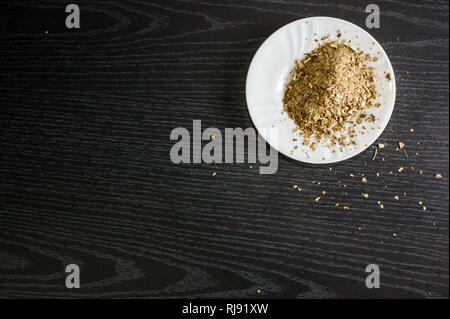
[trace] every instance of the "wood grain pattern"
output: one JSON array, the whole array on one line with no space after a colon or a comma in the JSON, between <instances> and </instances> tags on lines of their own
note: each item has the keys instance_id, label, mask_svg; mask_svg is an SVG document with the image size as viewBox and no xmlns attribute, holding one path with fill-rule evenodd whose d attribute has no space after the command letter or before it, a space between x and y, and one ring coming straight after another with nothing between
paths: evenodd
<instances>
[{"instance_id":1,"label":"wood grain pattern","mask_svg":"<svg viewBox=\"0 0 450 319\"><path fill-rule=\"evenodd\" d=\"M280 155L277 175L260 175L246 164L208 164L174 165L169 158L171 129L180 126L190 128L194 119L201 119L203 127L252 127L245 103L245 77L253 54L266 37L284 24L308 16L335 16L364 27L366 2L253 0L199 1L76 1L81 10L81 30L65 29L65 4L58 1L1 1L0 6L0 74L0 297L119 297L174 298L185 297L358 298L448 298L449 269L448 194L448 102L448 1L377 1L381 9L381 28L368 30L382 44L391 59L398 80L397 102L391 121L379 141L387 145L372 162L373 148L348 161L329 166L303 165ZM70 263L81 265L81 289L66 289L64 267ZM380 264L382 289L365 289L366 264ZM405 142L409 157L395 150L398 141ZM348 213L334 206L336 201L350 207ZM318 203L313 200L323 189L328 192ZM293 183L302 186L302 193L292 189ZM423 201L428 211L423 211L417 201ZM369 180L367 184L360 183L362 174ZM361 192L370 193L370 199L363 199ZM385 210L378 208L377 201L383 201Z\"/></svg>"}]
</instances>

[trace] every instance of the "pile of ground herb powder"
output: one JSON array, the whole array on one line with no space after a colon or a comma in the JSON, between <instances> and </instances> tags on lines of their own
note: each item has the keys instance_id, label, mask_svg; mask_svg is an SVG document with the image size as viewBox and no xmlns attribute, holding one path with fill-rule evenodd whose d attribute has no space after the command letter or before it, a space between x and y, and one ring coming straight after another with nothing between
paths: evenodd
<instances>
[{"instance_id":1,"label":"pile of ground herb powder","mask_svg":"<svg viewBox=\"0 0 450 319\"><path fill-rule=\"evenodd\" d=\"M342 145L355 144L351 139L356 131L351 128L345 128L348 123L355 125L360 123L364 120L375 121L375 116L366 114L365 110L370 107L376 96L374 74L365 63L370 57L359 52L342 42L333 41L324 43L310 53L306 55L304 59L296 61L296 65L290 76L283 98L284 109L295 122L303 133L305 139L304 143L309 144L309 139L315 137L317 141L328 138L331 146L338 144Z\"/></svg>"}]
</instances>

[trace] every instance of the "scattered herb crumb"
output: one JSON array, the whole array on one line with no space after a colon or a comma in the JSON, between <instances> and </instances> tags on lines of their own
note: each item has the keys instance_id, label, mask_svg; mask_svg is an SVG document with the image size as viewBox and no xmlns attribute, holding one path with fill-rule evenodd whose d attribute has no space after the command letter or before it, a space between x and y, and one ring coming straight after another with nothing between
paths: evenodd
<instances>
[{"instance_id":1,"label":"scattered herb crumb","mask_svg":"<svg viewBox=\"0 0 450 319\"><path fill-rule=\"evenodd\" d=\"M374 152L372 159L372 161L376 159L377 153L377 149L375 149Z\"/></svg>"}]
</instances>

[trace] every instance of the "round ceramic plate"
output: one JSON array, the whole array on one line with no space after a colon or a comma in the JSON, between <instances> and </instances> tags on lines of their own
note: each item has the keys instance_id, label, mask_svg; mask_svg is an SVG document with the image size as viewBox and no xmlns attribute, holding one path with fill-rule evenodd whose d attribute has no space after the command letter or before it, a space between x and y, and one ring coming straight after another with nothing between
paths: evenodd
<instances>
[{"instance_id":1,"label":"round ceramic plate","mask_svg":"<svg viewBox=\"0 0 450 319\"><path fill-rule=\"evenodd\" d=\"M271 35L261 46L256 53L250 65L247 77L246 88L246 96L248 109L252 120L260 135L274 148L281 153L298 161L317 164L323 164L341 161L357 155L375 142L387 125L394 107L396 89L394 73L390 61L380 44L369 34L358 26L343 20L329 17L313 17L299 20L286 25ZM295 64L296 59L303 58L305 54L309 53L325 41L335 40L344 41L355 49L360 50L374 58L367 65L373 67L376 80L377 97L373 104L379 103L380 107L372 107L367 111L376 117L376 122L364 122L355 128L357 135L353 139L357 144L342 147L338 145L330 148L325 140L317 144L314 151L307 145L302 145L302 134L298 127L283 110L282 100L288 77ZM329 37L322 42L323 37Z\"/></svg>"}]
</instances>

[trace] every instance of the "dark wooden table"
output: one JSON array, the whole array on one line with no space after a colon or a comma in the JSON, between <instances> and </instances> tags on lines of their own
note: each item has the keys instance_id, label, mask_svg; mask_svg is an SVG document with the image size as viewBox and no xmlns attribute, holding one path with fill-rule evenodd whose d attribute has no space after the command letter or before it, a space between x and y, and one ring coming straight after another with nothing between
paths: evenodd
<instances>
[{"instance_id":1,"label":"dark wooden table","mask_svg":"<svg viewBox=\"0 0 450 319\"><path fill-rule=\"evenodd\" d=\"M365 27L367 1L200 1L76 1L81 11L81 29L66 29L64 1L4 1L0 3L1 70L0 90L0 297L155 297L356 298L448 298L449 281L448 178L449 120L448 1L376 1L381 10L381 28L368 30L382 45L391 59L397 78L397 101L391 121L378 142L387 145L372 162L373 147L347 161L333 165L315 166L302 164L280 155L278 172L274 175L261 175L247 164L173 164L170 160L170 132L177 127L192 128L192 120L201 119L203 128L252 127L245 103L245 81L249 63L260 44L276 29L294 20L311 16L335 16ZM74 263L81 267L81 289L65 288L65 266ZM381 267L381 289L367 289L365 266L374 263ZM409 157L396 149L398 141L404 142ZM334 207L336 202L349 206L349 211ZM324 189L328 193L318 202L313 201ZM292 188L295 183L303 188L302 193ZM363 174L369 183L360 182Z\"/></svg>"}]
</instances>

